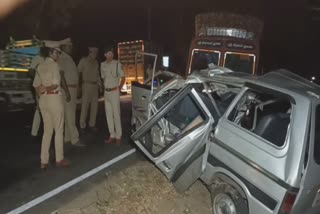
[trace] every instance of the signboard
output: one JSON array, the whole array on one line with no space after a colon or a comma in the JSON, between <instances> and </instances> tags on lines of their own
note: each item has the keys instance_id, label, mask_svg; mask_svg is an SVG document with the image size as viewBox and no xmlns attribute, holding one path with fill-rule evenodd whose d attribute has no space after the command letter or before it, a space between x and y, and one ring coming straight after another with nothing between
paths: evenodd
<instances>
[{"instance_id":1,"label":"signboard","mask_svg":"<svg viewBox=\"0 0 320 214\"><path fill-rule=\"evenodd\" d=\"M233 37L242 39L246 39L250 40L254 39L255 36L253 32L249 32L243 29L228 28L212 27L207 27L206 31L206 35L209 36L218 36L229 37Z\"/></svg>"},{"instance_id":2,"label":"signboard","mask_svg":"<svg viewBox=\"0 0 320 214\"><path fill-rule=\"evenodd\" d=\"M238 49L247 50L254 50L255 48L255 46L251 44L246 44L235 42L227 42L226 47L232 49L236 49L240 50Z\"/></svg>"},{"instance_id":3,"label":"signboard","mask_svg":"<svg viewBox=\"0 0 320 214\"><path fill-rule=\"evenodd\" d=\"M136 41L128 42L118 43L118 53L120 62L124 65L135 64L135 57L137 52L139 51L143 51L144 47L143 41L139 40L141 41ZM143 57L142 55L138 55L137 58L137 63L143 63Z\"/></svg>"},{"instance_id":4,"label":"signboard","mask_svg":"<svg viewBox=\"0 0 320 214\"><path fill-rule=\"evenodd\" d=\"M169 66L169 56L163 56L163 60L162 58L163 62L163 67L168 68Z\"/></svg>"},{"instance_id":5,"label":"signboard","mask_svg":"<svg viewBox=\"0 0 320 214\"><path fill-rule=\"evenodd\" d=\"M222 46L222 42L220 41L212 41L202 40L198 40L197 43L198 46L210 48L211 47L220 47Z\"/></svg>"}]
</instances>

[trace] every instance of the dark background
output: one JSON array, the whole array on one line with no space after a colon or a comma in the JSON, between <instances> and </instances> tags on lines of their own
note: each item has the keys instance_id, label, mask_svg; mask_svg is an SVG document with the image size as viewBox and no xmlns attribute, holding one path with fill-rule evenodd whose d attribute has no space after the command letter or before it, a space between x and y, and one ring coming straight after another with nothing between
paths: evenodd
<instances>
[{"instance_id":1,"label":"dark background","mask_svg":"<svg viewBox=\"0 0 320 214\"><path fill-rule=\"evenodd\" d=\"M34 35L41 39L50 39L57 40L71 37L74 41L76 49L76 59L85 54L87 45L96 45L100 47L111 44L115 45L119 41L142 39L150 39L164 48L164 53L170 56L171 64L170 70L180 72L185 70L189 45L194 33L194 18L196 14L203 12L233 12L255 16L263 20L265 25L263 37L261 43L261 63L265 70L280 68L286 68L306 77L318 74L318 61L319 35L319 13L316 6L320 5L319 1L293 0L186 0L130 0L116 0L112 1L102 0L29 0L29 2L16 10L1 22L0 48L4 48L10 35L16 40L29 39Z\"/></svg>"}]
</instances>

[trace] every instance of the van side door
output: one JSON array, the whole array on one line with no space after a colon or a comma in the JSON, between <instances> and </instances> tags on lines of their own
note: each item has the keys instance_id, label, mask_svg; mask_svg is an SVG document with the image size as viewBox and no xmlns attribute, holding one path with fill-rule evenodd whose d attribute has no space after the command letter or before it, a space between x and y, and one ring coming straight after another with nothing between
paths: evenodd
<instances>
[{"instance_id":1,"label":"van side door","mask_svg":"<svg viewBox=\"0 0 320 214\"><path fill-rule=\"evenodd\" d=\"M314 104L311 119L311 128L310 132L309 141L306 147L307 152L305 157L306 157L307 162L305 162L305 168L303 172L303 176L302 178L300 190L296 200L296 204L295 204L293 209L293 213L318 214L320 211L320 131L319 133L320 125L320 104L315 106Z\"/></svg>"},{"instance_id":2,"label":"van side door","mask_svg":"<svg viewBox=\"0 0 320 214\"><path fill-rule=\"evenodd\" d=\"M213 130L212 125L214 121L209 111L197 91L191 85L187 85L177 93L164 105L145 123L131 136L135 143L144 153L165 175L174 185L178 191L184 191L199 177L205 168L209 149L209 139Z\"/></svg>"}]
</instances>

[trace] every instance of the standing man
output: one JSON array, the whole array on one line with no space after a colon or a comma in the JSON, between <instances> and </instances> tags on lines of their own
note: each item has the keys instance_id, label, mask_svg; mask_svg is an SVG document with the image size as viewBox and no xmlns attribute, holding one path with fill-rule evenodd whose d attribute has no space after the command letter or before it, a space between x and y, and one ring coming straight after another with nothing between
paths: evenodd
<instances>
[{"instance_id":1,"label":"standing man","mask_svg":"<svg viewBox=\"0 0 320 214\"><path fill-rule=\"evenodd\" d=\"M89 47L89 52L88 56L81 59L78 66L78 70L80 75L79 82L79 86L82 87L82 102L80 120L80 127L83 134L86 127L87 113L90 104L90 112L89 127L92 131L96 131L96 120L98 104L98 92L100 83L99 72L99 65L97 60L98 48L94 47Z\"/></svg>"},{"instance_id":2,"label":"standing man","mask_svg":"<svg viewBox=\"0 0 320 214\"><path fill-rule=\"evenodd\" d=\"M37 93L35 93L36 107L33 119L31 132L31 136L35 137L39 135L38 134L41 122L41 117L39 107L39 97ZM40 50L39 55L36 56L32 59L29 71L31 77L34 79L39 65L45 61L44 54L44 49L45 51L46 47L40 47Z\"/></svg>"},{"instance_id":3,"label":"standing man","mask_svg":"<svg viewBox=\"0 0 320 214\"><path fill-rule=\"evenodd\" d=\"M49 150L53 133L55 131L55 143L56 165L59 166L68 166L70 162L64 159L63 144L63 136L64 114L64 109L62 97L61 92L61 79L59 65L55 62L59 59L60 51L59 47L56 43L48 42L47 41L46 46L50 47L49 51L45 56L45 61L38 66L38 70L35 76L34 80L33 85L39 97L39 105L41 113L43 118L44 126L44 131L42 140L41 151L41 169L46 169L48 165L49 161Z\"/></svg>"},{"instance_id":4,"label":"standing man","mask_svg":"<svg viewBox=\"0 0 320 214\"><path fill-rule=\"evenodd\" d=\"M113 51L115 50L111 47L105 49L104 55L106 59L105 61L101 63L101 76L103 80L104 84L105 91L104 92L105 108L110 137L104 142L108 144L113 143L121 144L122 131L120 112L120 92L125 82L125 76L122 65L118 61L113 59L114 55Z\"/></svg>"},{"instance_id":5,"label":"standing man","mask_svg":"<svg viewBox=\"0 0 320 214\"><path fill-rule=\"evenodd\" d=\"M68 103L65 91L63 91L64 101L65 118L64 135L64 142L71 142L72 145L82 147L86 144L81 143L79 139L79 134L78 130L76 126L76 105L79 76L76 65L73 60L71 56L72 52L72 44L70 39L67 39L60 42L62 51L58 61L59 66L64 75L66 82L70 95L70 100Z\"/></svg>"}]
</instances>

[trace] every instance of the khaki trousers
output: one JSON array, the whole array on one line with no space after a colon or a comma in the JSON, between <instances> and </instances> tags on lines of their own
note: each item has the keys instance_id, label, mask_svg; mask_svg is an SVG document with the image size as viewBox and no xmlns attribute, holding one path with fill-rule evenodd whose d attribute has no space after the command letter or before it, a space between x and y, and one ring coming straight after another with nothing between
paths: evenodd
<instances>
[{"instance_id":1,"label":"khaki trousers","mask_svg":"<svg viewBox=\"0 0 320 214\"><path fill-rule=\"evenodd\" d=\"M121 119L120 102L120 95L119 90L115 90L117 91L113 91L109 92L105 91L104 95L105 107L107 122L110 135L111 139L112 138L120 139L122 135Z\"/></svg>"},{"instance_id":2,"label":"khaki trousers","mask_svg":"<svg viewBox=\"0 0 320 214\"><path fill-rule=\"evenodd\" d=\"M95 127L96 123L96 119L98 106L98 85L96 84L84 83L82 87L82 94L83 92L82 98L82 102L80 120L80 128L84 129L85 127L86 129L86 122L89 105L90 105L90 113L89 126L91 127Z\"/></svg>"},{"instance_id":3,"label":"khaki trousers","mask_svg":"<svg viewBox=\"0 0 320 214\"><path fill-rule=\"evenodd\" d=\"M44 130L41 148L41 164L48 164L49 160L49 152L53 131L55 131L55 145L56 163L64 159L63 148L63 132L64 116L64 112L62 96L57 94L50 95L43 95L40 97L39 104L40 109L43 119L44 126Z\"/></svg>"},{"instance_id":4,"label":"khaki trousers","mask_svg":"<svg viewBox=\"0 0 320 214\"><path fill-rule=\"evenodd\" d=\"M66 142L71 141L72 144L74 144L78 142L79 140L79 134L78 130L76 126L76 108L77 92L77 88L73 87L68 87L70 93L71 99L68 103L66 100L65 94L64 96L64 100L65 120L64 131L65 129L64 136L64 141Z\"/></svg>"},{"instance_id":5,"label":"khaki trousers","mask_svg":"<svg viewBox=\"0 0 320 214\"><path fill-rule=\"evenodd\" d=\"M31 134L33 136L37 136L39 131L41 121L41 117L39 107L39 99L37 95L36 97L36 108L33 119Z\"/></svg>"}]
</instances>

